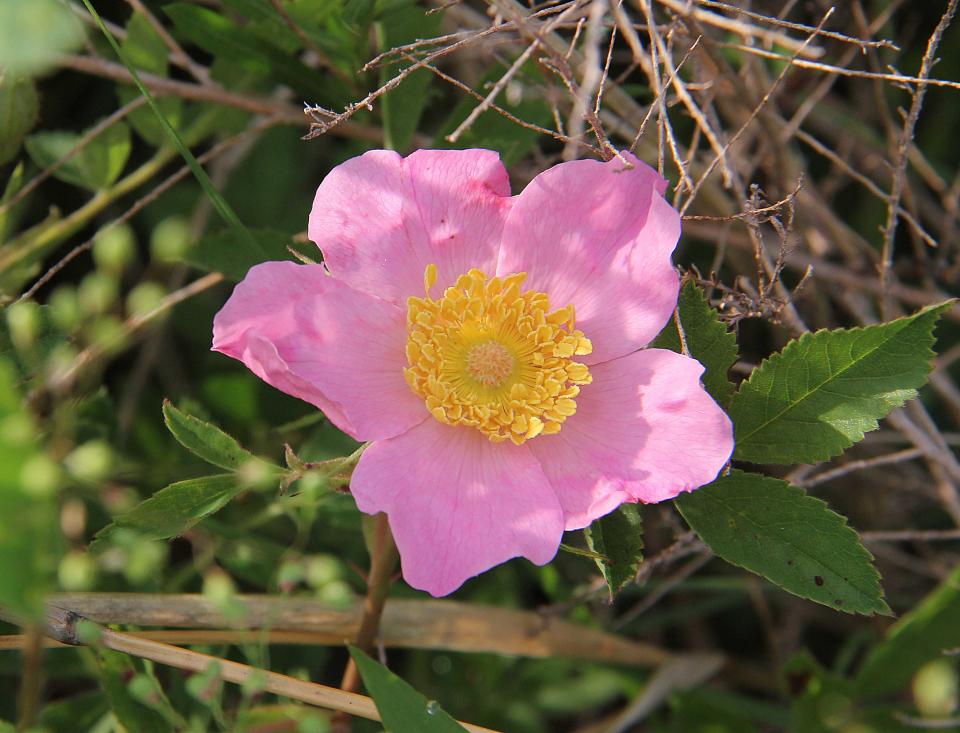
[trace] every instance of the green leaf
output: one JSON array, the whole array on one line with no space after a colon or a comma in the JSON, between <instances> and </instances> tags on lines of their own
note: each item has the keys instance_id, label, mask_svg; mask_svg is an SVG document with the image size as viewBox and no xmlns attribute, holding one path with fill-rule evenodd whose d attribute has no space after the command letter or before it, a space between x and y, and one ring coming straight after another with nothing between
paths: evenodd
<instances>
[{"instance_id":1,"label":"green leaf","mask_svg":"<svg viewBox=\"0 0 960 733\"><path fill-rule=\"evenodd\" d=\"M429 701L405 682L387 669L355 647L351 646L350 653L358 669L366 687L374 701L382 719L384 727L391 733L462 733L466 730L434 701Z\"/></svg>"},{"instance_id":2,"label":"green leaf","mask_svg":"<svg viewBox=\"0 0 960 733\"><path fill-rule=\"evenodd\" d=\"M757 463L814 463L834 457L878 427L878 420L916 395L916 389L924 384L931 367L934 326L942 313L954 304L951 300L888 323L850 330L842 329L806 334L763 362L739 388L728 409L735 426L736 458Z\"/></svg>"},{"instance_id":3,"label":"green leaf","mask_svg":"<svg viewBox=\"0 0 960 733\"><path fill-rule=\"evenodd\" d=\"M127 730L142 733L167 733L173 730L169 722L155 710L145 705L133 697L128 689L128 681L133 679L136 671L133 664L127 655L105 649L98 649L98 655L102 686L106 693L112 710L118 721Z\"/></svg>"},{"instance_id":4,"label":"green leaf","mask_svg":"<svg viewBox=\"0 0 960 733\"><path fill-rule=\"evenodd\" d=\"M96 191L108 188L121 174L131 152L130 131L126 124L119 122L112 125L95 137L54 172L54 176L66 182ZM53 131L36 133L26 140L27 151L38 166L44 168L52 165L69 153L79 142L81 135L68 132Z\"/></svg>"},{"instance_id":5,"label":"green leaf","mask_svg":"<svg viewBox=\"0 0 960 733\"><path fill-rule=\"evenodd\" d=\"M596 559L597 564L607 582L611 600L618 591L635 577L642 560L642 551L644 546L642 530L642 518L637 504L622 504L618 509L594 521L585 531L585 535L589 549L607 559Z\"/></svg>"},{"instance_id":6,"label":"green leaf","mask_svg":"<svg viewBox=\"0 0 960 733\"><path fill-rule=\"evenodd\" d=\"M429 96L429 91L435 75L427 69L420 69L407 76L400 85L383 96L380 103L383 116L386 148L405 152L409 148ZM443 13L435 12L428 15L426 7L411 5L385 13L377 23L377 34L380 50L385 51L411 42L417 39L434 36L439 33ZM412 62L406 61L401 63L385 65L380 70L380 85L386 83Z\"/></svg>"},{"instance_id":7,"label":"green leaf","mask_svg":"<svg viewBox=\"0 0 960 733\"><path fill-rule=\"evenodd\" d=\"M834 512L822 501L779 479L735 470L707 486L677 498L675 502L688 524L716 554L729 562L758 574L791 593L848 613L890 614L879 583L879 575L872 564L872 558L844 517Z\"/></svg>"},{"instance_id":8,"label":"green leaf","mask_svg":"<svg viewBox=\"0 0 960 733\"><path fill-rule=\"evenodd\" d=\"M251 267L262 262L276 260L291 260L292 256L287 248L292 242L290 236L274 230L264 229L253 229L249 232L258 246L254 247L244 240L237 238L233 230L224 230L206 237L189 250L185 257L186 261L202 270L222 273L226 277L235 281L242 280Z\"/></svg>"},{"instance_id":9,"label":"green leaf","mask_svg":"<svg viewBox=\"0 0 960 733\"><path fill-rule=\"evenodd\" d=\"M726 327L699 287L689 279L681 289L678 301L679 316L689 354L706 368L702 380L704 387L720 405L727 406L733 387L727 374L738 356L736 338ZM673 318L649 346L666 349L682 354L682 346L676 323Z\"/></svg>"},{"instance_id":10,"label":"green leaf","mask_svg":"<svg viewBox=\"0 0 960 733\"><path fill-rule=\"evenodd\" d=\"M207 462L224 469L236 471L248 462L258 460L253 454L241 447L235 439L211 423L203 421L180 410L166 399L162 408L165 424L173 436L187 449Z\"/></svg>"},{"instance_id":11,"label":"green leaf","mask_svg":"<svg viewBox=\"0 0 960 733\"><path fill-rule=\"evenodd\" d=\"M167 539L176 537L194 526L204 518L220 510L244 489L233 474L220 474L185 480L169 485L135 507L98 532L91 547L97 549L120 530L127 529L134 530L145 539Z\"/></svg>"},{"instance_id":12,"label":"green leaf","mask_svg":"<svg viewBox=\"0 0 960 733\"><path fill-rule=\"evenodd\" d=\"M239 26L216 11L181 2L164 6L164 11L173 22L179 38L192 43L214 55L219 61L238 66L260 77L285 84L301 94L307 94L316 99L325 100L329 97L321 74L307 67L294 56L264 40L255 33Z\"/></svg>"},{"instance_id":13,"label":"green leaf","mask_svg":"<svg viewBox=\"0 0 960 733\"><path fill-rule=\"evenodd\" d=\"M137 69L160 76L168 76L168 50L165 43L147 19L141 13L133 13L126 27L126 36L119 45L128 62ZM159 146L166 142L165 132L153 111L147 107L141 107L132 111L127 118L132 128L146 141L154 146ZM163 114L174 128L178 128L182 117L183 104L181 99L175 96L169 96L158 99L157 103ZM137 89L118 85L116 91L120 104L126 104L141 96Z\"/></svg>"},{"instance_id":14,"label":"green leaf","mask_svg":"<svg viewBox=\"0 0 960 733\"><path fill-rule=\"evenodd\" d=\"M38 111L38 97L33 81L26 77L19 77L8 71L4 72L0 65L0 166L16 157L25 136L33 127L37 119Z\"/></svg>"},{"instance_id":15,"label":"green leaf","mask_svg":"<svg viewBox=\"0 0 960 733\"><path fill-rule=\"evenodd\" d=\"M857 682L861 692L867 696L876 696L902 689L925 663L944 656L948 650L960 647L960 568L959 565L942 584L922 601L919 605L890 628L885 639L870 652L857 677Z\"/></svg>"},{"instance_id":16,"label":"green leaf","mask_svg":"<svg viewBox=\"0 0 960 733\"><path fill-rule=\"evenodd\" d=\"M78 19L74 17L68 6L56 0L0 0L0 68L16 75L35 75L55 65L59 54L67 52L79 46L85 34Z\"/></svg>"}]
</instances>

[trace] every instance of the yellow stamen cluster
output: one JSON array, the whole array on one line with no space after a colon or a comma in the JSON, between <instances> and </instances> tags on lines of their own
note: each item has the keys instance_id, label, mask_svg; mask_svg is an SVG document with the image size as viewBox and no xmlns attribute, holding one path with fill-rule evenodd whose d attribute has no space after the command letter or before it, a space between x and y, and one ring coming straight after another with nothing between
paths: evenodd
<instances>
[{"instance_id":1,"label":"yellow stamen cluster","mask_svg":"<svg viewBox=\"0 0 960 733\"><path fill-rule=\"evenodd\" d=\"M527 273L489 278L476 268L461 276L435 301L428 294L438 275L435 265L428 265L424 278L427 296L408 298L407 380L414 392L422 397L433 416L444 424L474 426L496 443L510 439L517 445L540 434L559 433L563 422L575 412L580 387L593 381L586 365L571 360L572 356L591 354L591 342L575 327L575 315L572 305L551 312L546 293L520 290Z\"/></svg>"}]
</instances>

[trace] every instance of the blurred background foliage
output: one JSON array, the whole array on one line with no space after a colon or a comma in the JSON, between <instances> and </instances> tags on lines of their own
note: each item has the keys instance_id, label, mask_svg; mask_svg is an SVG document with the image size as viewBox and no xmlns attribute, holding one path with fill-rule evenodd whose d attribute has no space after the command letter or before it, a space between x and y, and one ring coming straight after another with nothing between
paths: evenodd
<instances>
[{"instance_id":1,"label":"blurred background foliage","mask_svg":"<svg viewBox=\"0 0 960 733\"><path fill-rule=\"evenodd\" d=\"M596 147L597 139L571 128L573 91L538 52L516 62L531 41L515 27L488 32L516 14L569 12L554 32L578 53L589 53L592 3L423 3L410 0L96 0L93 4L173 126L252 237L246 238L222 220L82 3L71 0L0 0L0 601L8 610L35 617L49 592L200 593L226 615L239 614L235 592L308 598L335 609L354 608L368 563L358 511L330 476L306 478L284 496L266 463L249 460L216 480L208 463L182 448L163 423L165 398L187 415L216 424L264 461L283 465L286 443L307 463L348 456L358 447L309 406L262 384L236 362L209 351L212 317L249 266L265 259L320 258L303 231L315 188L331 167L372 147L487 147L501 152L515 189L566 154L589 155L568 133ZM866 79L808 65L777 78L828 8L824 2L750 3L750 15L716 2L698 4L708 16L688 17L684 3L640 1L603 9L601 62L617 26L599 122L616 147L629 147L648 108L654 109L638 151L653 163L662 152L665 172L691 214L675 262L693 268L740 341L737 379L793 335L794 317L814 328L869 324L957 294L960 199L957 88L930 85L907 157L902 206L915 225L900 220L886 309L877 275L904 107L912 102L910 91L882 74L914 75L946 4L859 0L839 6L825 28L875 45L816 35L796 58L875 74ZM956 319L941 324L935 380L912 419L942 458L934 460L889 424L834 466L848 469L809 486L850 518L877 557L890 605L902 619L850 617L799 599L712 558L669 505L643 508L646 565L612 604L592 560L566 552L544 569L516 560L470 582L455 596L460 601L532 610L670 649L687 662L722 653L724 666L700 677L677 661L661 666L432 650L388 649L390 668L461 720L521 733L613 731L898 731L957 718L958 660L940 650L960 647L960 506L946 456L960 440L960 393L955 385ZM37 637L0 623L0 731L327 731L327 713L246 687L221 686L213 673L188 675L128 656L90 648L39 650ZM348 657L342 646L198 642L197 650L336 686ZM170 484L196 479L205 493L221 487L229 500L214 514L202 507L183 532L110 523ZM705 126L693 116L662 62L663 114L651 77L649 17L655 18L679 78L704 112ZM715 154L708 131L732 143L726 159L693 195L668 147L673 143L696 180ZM934 76L960 79L960 26L943 35ZM367 105L350 107L414 63L446 48ZM493 108L448 139L512 67ZM771 264L783 254L782 271L757 266L756 242ZM726 217L773 204L773 213L721 220L696 217ZM311 122L338 123L305 142ZM814 469L801 466L790 476L801 486ZM418 599L401 581L391 597ZM813 275L793 298L791 291L811 265ZM354 730L379 730L379 725L357 720Z\"/></svg>"}]
</instances>

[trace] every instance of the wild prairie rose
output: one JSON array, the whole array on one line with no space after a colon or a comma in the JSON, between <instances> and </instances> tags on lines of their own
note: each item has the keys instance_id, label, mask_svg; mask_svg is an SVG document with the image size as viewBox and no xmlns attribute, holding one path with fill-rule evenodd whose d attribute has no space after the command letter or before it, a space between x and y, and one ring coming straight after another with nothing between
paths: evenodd
<instances>
[{"instance_id":1,"label":"wild prairie rose","mask_svg":"<svg viewBox=\"0 0 960 733\"><path fill-rule=\"evenodd\" d=\"M572 161L545 170L515 197L497 153L485 150L420 150L405 158L391 151L372 151L336 167L319 186L309 221L309 237L323 250L323 266L272 261L252 268L215 319L213 349L240 360L264 381L321 409L337 427L360 441L372 441L354 470L350 488L361 512L387 512L408 584L437 596L451 593L467 579L517 555L543 565L555 556L563 531L581 528L625 502L659 502L712 481L732 453L732 423L699 384L703 366L686 356L645 347L670 318L678 298L678 277L669 259L680 234L680 216L662 197L666 182L639 160Z\"/></svg>"}]
</instances>

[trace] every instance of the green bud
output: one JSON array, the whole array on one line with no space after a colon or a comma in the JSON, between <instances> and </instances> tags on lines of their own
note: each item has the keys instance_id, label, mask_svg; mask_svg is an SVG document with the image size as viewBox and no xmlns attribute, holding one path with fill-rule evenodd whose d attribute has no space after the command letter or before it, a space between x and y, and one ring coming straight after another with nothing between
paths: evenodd
<instances>
[{"instance_id":1,"label":"green bud","mask_svg":"<svg viewBox=\"0 0 960 733\"><path fill-rule=\"evenodd\" d=\"M37 453L27 459L21 469L20 477L22 488L25 494L38 499L50 497L56 494L61 485L63 478L61 467L45 453Z\"/></svg>"},{"instance_id":2,"label":"green bud","mask_svg":"<svg viewBox=\"0 0 960 733\"><path fill-rule=\"evenodd\" d=\"M113 468L114 458L110 447L105 441L95 440L80 445L64 458L64 464L71 475L75 478L85 482L96 483L108 478Z\"/></svg>"},{"instance_id":3,"label":"green bud","mask_svg":"<svg viewBox=\"0 0 960 733\"><path fill-rule=\"evenodd\" d=\"M342 580L342 567L339 561L331 555L314 555L307 559L305 566L306 583L313 588L320 588L334 581Z\"/></svg>"},{"instance_id":4,"label":"green bud","mask_svg":"<svg viewBox=\"0 0 960 733\"><path fill-rule=\"evenodd\" d=\"M275 488L277 484L277 474L267 463L259 459L255 458L243 463L237 471L237 477L242 486L258 489L268 489Z\"/></svg>"},{"instance_id":5,"label":"green bud","mask_svg":"<svg viewBox=\"0 0 960 733\"><path fill-rule=\"evenodd\" d=\"M58 577L61 587L67 591L87 591L93 586L96 576L96 565L87 553L79 552L71 552L61 559L58 570Z\"/></svg>"},{"instance_id":6,"label":"green bud","mask_svg":"<svg viewBox=\"0 0 960 733\"><path fill-rule=\"evenodd\" d=\"M0 442L15 448L26 448L33 445L36 432L36 427L30 415L25 413L15 413L0 420Z\"/></svg>"},{"instance_id":7,"label":"green bud","mask_svg":"<svg viewBox=\"0 0 960 733\"><path fill-rule=\"evenodd\" d=\"M225 617L231 621L238 622L242 620L246 613L246 608L242 601L236 596L236 588L229 575L217 568L210 571L204 576L203 587L202 591L205 598Z\"/></svg>"},{"instance_id":8,"label":"green bud","mask_svg":"<svg viewBox=\"0 0 960 733\"><path fill-rule=\"evenodd\" d=\"M150 707L155 707L160 701L156 684L152 678L148 675L141 673L135 675L127 685L127 690L133 698Z\"/></svg>"},{"instance_id":9,"label":"green bud","mask_svg":"<svg viewBox=\"0 0 960 733\"><path fill-rule=\"evenodd\" d=\"M98 318L91 324L90 331L91 343L106 353L112 353L121 349L126 342L126 333L120 320L112 315L105 315Z\"/></svg>"},{"instance_id":10,"label":"green bud","mask_svg":"<svg viewBox=\"0 0 960 733\"><path fill-rule=\"evenodd\" d=\"M74 331L81 322L81 315L79 302L75 288L66 285L55 288L48 301L52 320L61 329L69 333Z\"/></svg>"},{"instance_id":11,"label":"green bud","mask_svg":"<svg viewBox=\"0 0 960 733\"><path fill-rule=\"evenodd\" d=\"M126 300L126 306L127 314L131 316L143 316L159 306L166 294L166 290L158 283L147 281L136 285L130 292Z\"/></svg>"},{"instance_id":12,"label":"green bud","mask_svg":"<svg viewBox=\"0 0 960 733\"><path fill-rule=\"evenodd\" d=\"M278 573L277 581L282 592L290 592L304 580L304 567L302 563L298 561L287 561L281 564Z\"/></svg>"},{"instance_id":13,"label":"green bud","mask_svg":"<svg viewBox=\"0 0 960 733\"><path fill-rule=\"evenodd\" d=\"M78 292L78 300L82 312L89 316L101 314L109 310L118 298L118 285L115 279L109 275L102 272L93 272L84 277L80 284Z\"/></svg>"},{"instance_id":14,"label":"green bud","mask_svg":"<svg viewBox=\"0 0 960 733\"><path fill-rule=\"evenodd\" d=\"M336 580L326 584L317 590L317 599L323 603L335 608L342 609L347 609L354 606L356 598L354 593L348 584L341 580Z\"/></svg>"},{"instance_id":15,"label":"green bud","mask_svg":"<svg viewBox=\"0 0 960 733\"><path fill-rule=\"evenodd\" d=\"M958 673L954 663L946 659L937 659L924 665L913 678L912 690L915 703L922 716L930 718L946 718L952 715L958 706Z\"/></svg>"},{"instance_id":16,"label":"green bud","mask_svg":"<svg viewBox=\"0 0 960 733\"><path fill-rule=\"evenodd\" d=\"M9 327L11 340L17 349L27 349L32 346L39 334L41 323L40 307L36 302L28 300L12 303L6 310L7 323Z\"/></svg>"},{"instance_id":17,"label":"green bud","mask_svg":"<svg viewBox=\"0 0 960 733\"><path fill-rule=\"evenodd\" d=\"M150 244L152 257L158 262L168 264L181 262L190 245L190 233L189 226L186 220L180 217L170 217L159 223L152 232Z\"/></svg>"},{"instance_id":18,"label":"green bud","mask_svg":"<svg viewBox=\"0 0 960 733\"><path fill-rule=\"evenodd\" d=\"M165 544L158 542L146 540L140 540L128 549L127 560L123 568L124 575L131 584L139 585L156 577L167 554L167 548Z\"/></svg>"},{"instance_id":19,"label":"green bud","mask_svg":"<svg viewBox=\"0 0 960 733\"><path fill-rule=\"evenodd\" d=\"M98 268L114 275L120 275L136 256L136 246L135 235L131 227L125 224L120 224L99 231L93 243L93 258Z\"/></svg>"},{"instance_id":20,"label":"green bud","mask_svg":"<svg viewBox=\"0 0 960 733\"><path fill-rule=\"evenodd\" d=\"M55 346L47 358L46 369L50 378L54 380L58 379L70 370L75 364L78 354L76 347L68 343L62 343Z\"/></svg>"},{"instance_id":21,"label":"green bud","mask_svg":"<svg viewBox=\"0 0 960 733\"><path fill-rule=\"evenodd\" d=\"M76 627L76 636L83 644L93 645L98 643L102 635L102 629L94 622L84 618L78 621Z\"/></svg>"}]
</instances>

